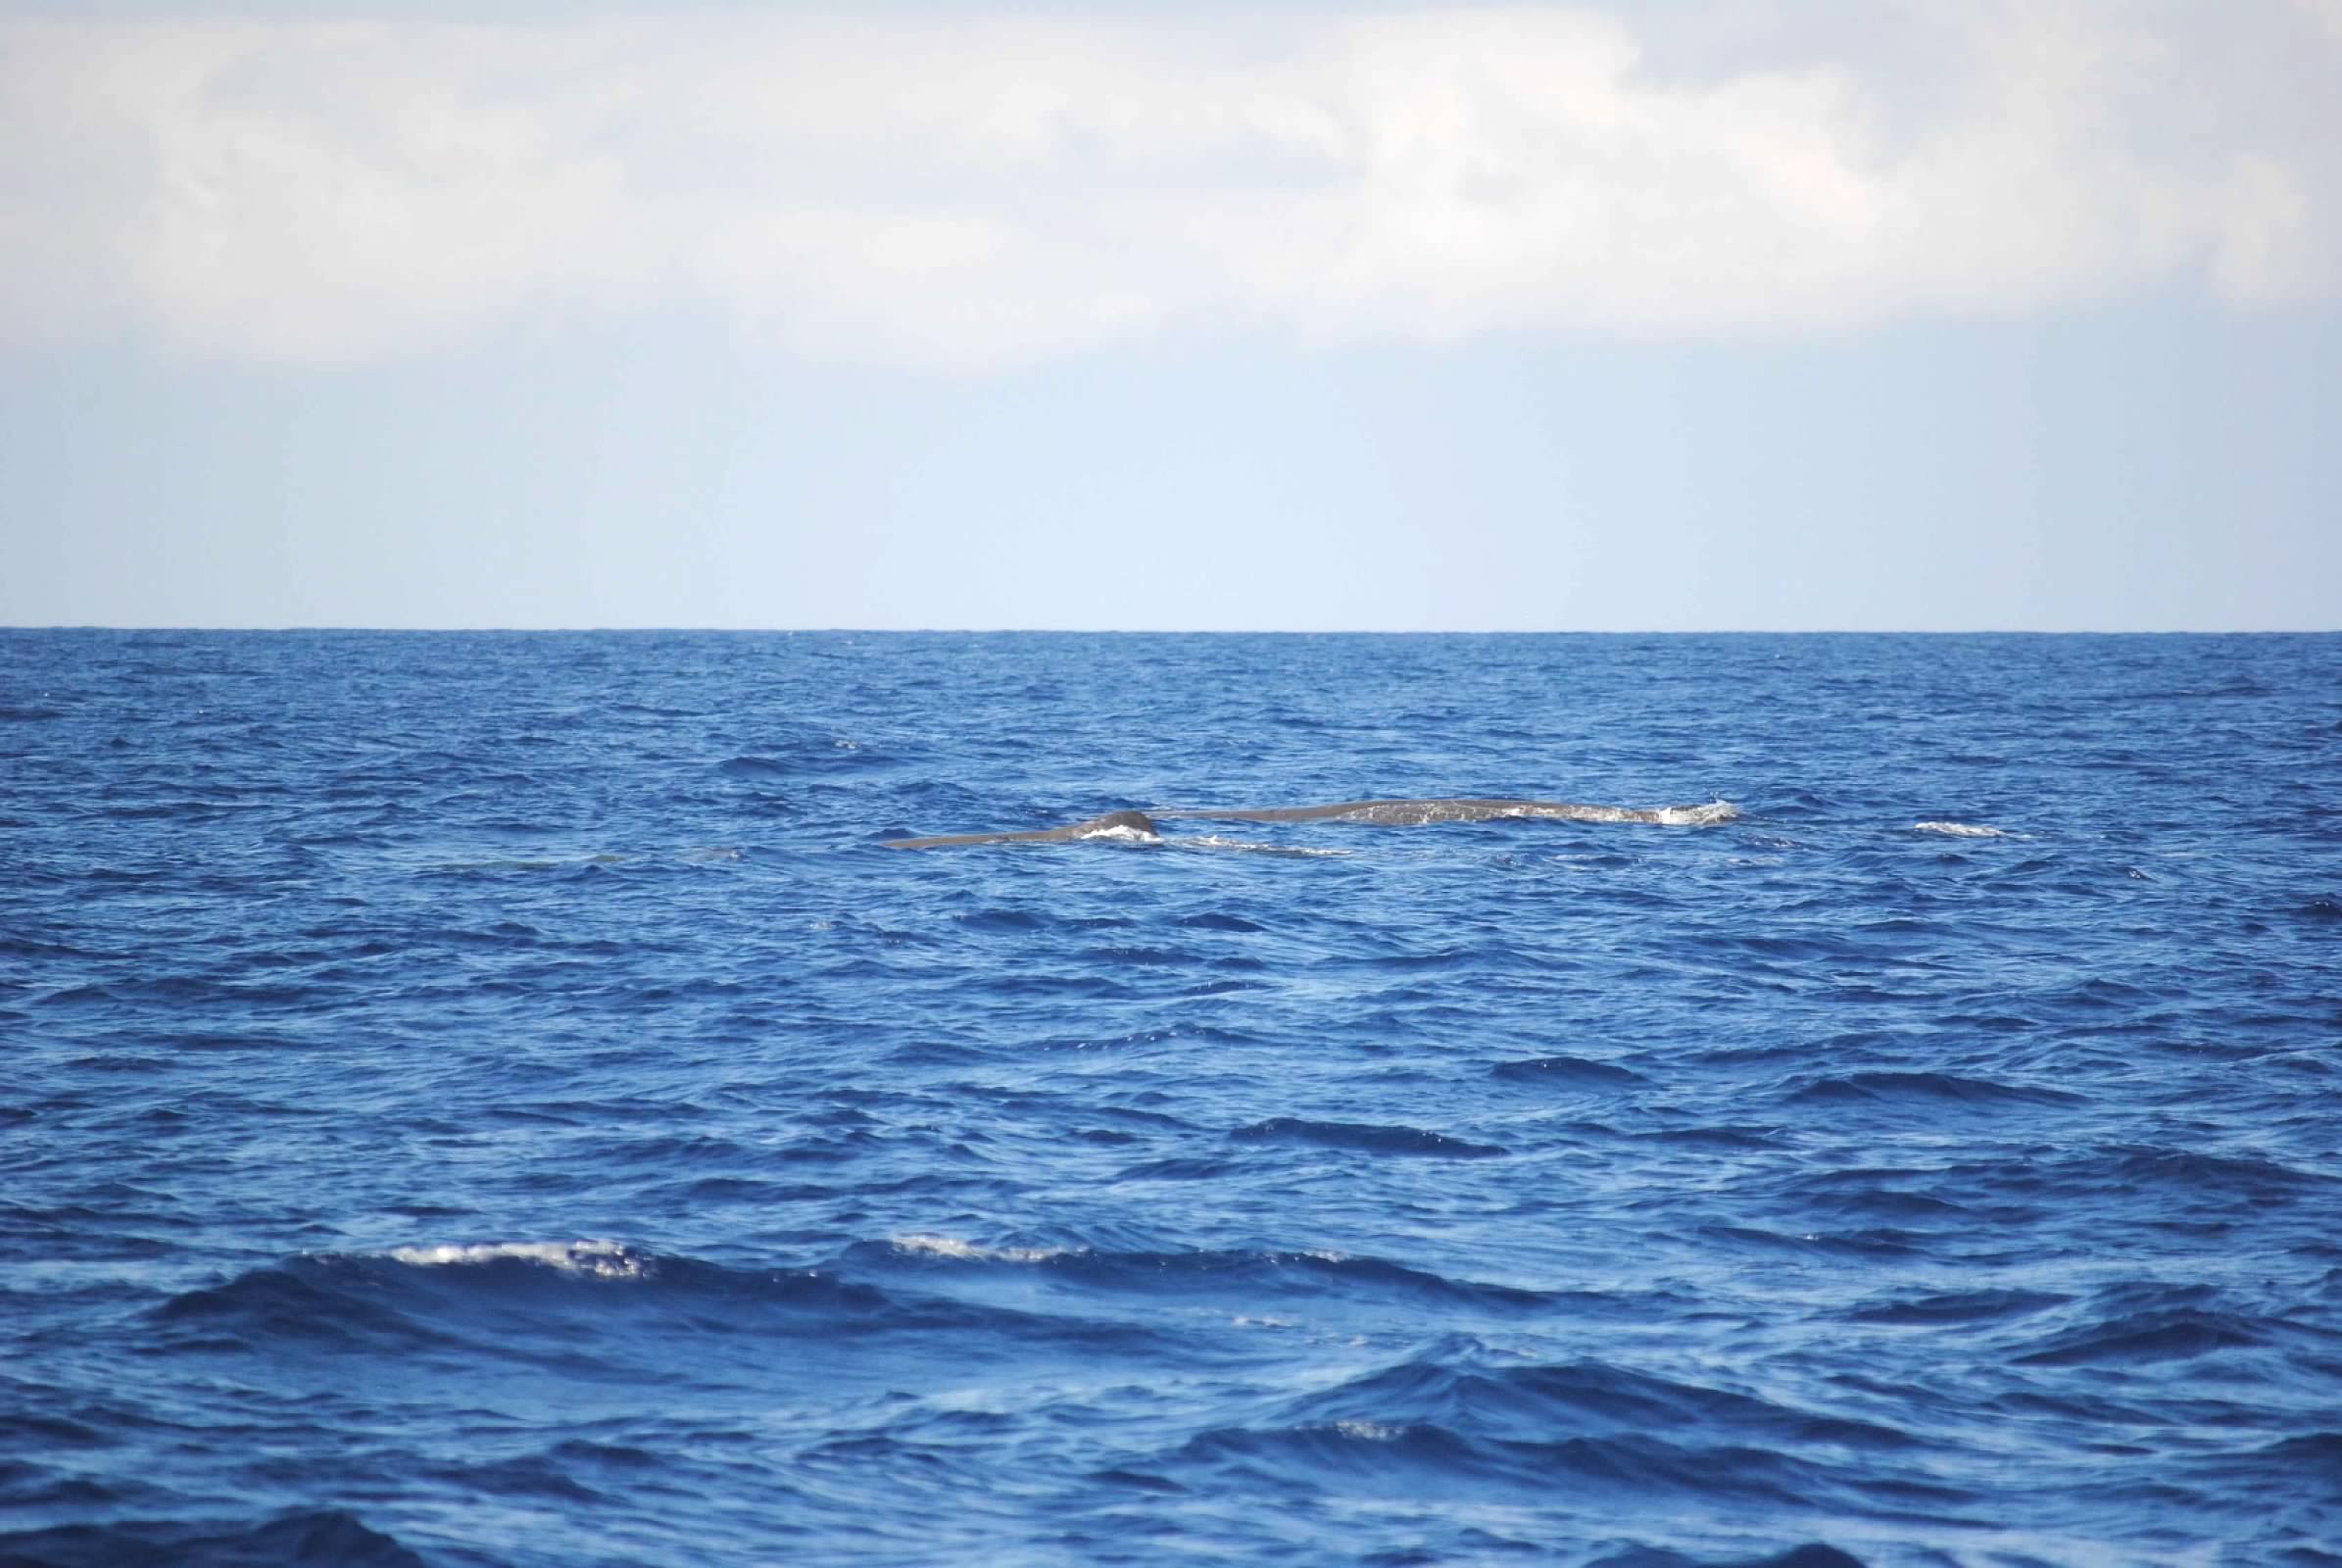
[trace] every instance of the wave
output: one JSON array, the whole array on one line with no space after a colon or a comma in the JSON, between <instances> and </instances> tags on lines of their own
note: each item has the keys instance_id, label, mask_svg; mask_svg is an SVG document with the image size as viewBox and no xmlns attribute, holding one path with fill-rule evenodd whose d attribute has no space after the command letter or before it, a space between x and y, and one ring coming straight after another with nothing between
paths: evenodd
<instances>
[{"instance_id":1,"label":"wave","mask_svg":"<svg viewBox=\"0 0 2342 1568\"><path fill-rule=\"evenodd\" d=\"M173 1348L205 1351L302 1347L405 1350L462 1346L468 1350L574 1359L581 1337L604 1336L604 1354L645 1334L707 1336L779 1333L827 1341L876 1334L934 1336L939 1347L996 1336L1100 1351L1142 1349L1155 1338L1146 1326L1012 1308L848 1277L827 1268L742 1269L608 1242L513 1243L404 1247L383 1253L310 1253L171 1297L152 1309Z\"/></svg>"},{"instance_id":2,"label":"wave","mask_svg":"<svg viewBox=\"0 0 2342 1568\"><path fill-rule=\"evenodd\" d=\"M736 847L716 845L652 852L596 851L558 856L498 856L459 858L435 858L417 867L422 875L450 876L486 872L528 872L588 871L614 866L644 867L664 864L709 865L741 860L744 852Z\"/></svg>"},{"instance_id":3,"label":"wave","mask_svg":"<svg viewBox=\"0 0 2342 1568\"><path fill-rule=\"evenodd\" d=\"M1327 1489L1373 1494L1391 1491L1481 1494L1488 1498L1579 1496L1610 1502L1636 1494L1675 1505L1696 1502L1735 1509L1753 1505L1812 1508L1850 1490L1861 1468L1822 1464L1768 1448L1632 1433L1542 1440L1478 1438L1433 1423L1391 1424L1362 1418L1319 1423L1209 1430L1191 1440L1157 1466L1176 1478L1183 1469L1204 1471L1190 1484L1197 1491L1211 1490L1215 1483L1290 1489L1296 1473Z\"/></svg>"},{"instance_id":4,"label":"wave","mask_svg":"<svg viewBox=\"0 0 2342 1568\"><path fill-rule=\"evenodd\" d=\"M2086 1103L2086 1096L2043 1086L2015 1085L1949 1072L1866 1071L1818 1079L1789 1094L1790 1101L1825 1102L1916 1101L1938 1104L1984 1105L2003 1104L2071 1105Z\"/></svg>"},{"instance_id":5,"label":"wave","mask_svg":"<svg viewBox=\"0 0 2342 1568\"><path fill-rule=\"evenodd\" d=\"M1448 1276L1395 1261L1328 1250L1236 1249L1172 1251L981 1244L942 1235L915 1233L877 1244L856 1244L846 1250L844 1262L875 1269L916 1268L947 1271L1004 1267L1035 1271L1070 1287L1153 1298L1223 1298L1239 1308L1272 1298L1293 1303L1333 1296L1412 1310L1434 1303L1512 1316L1561 1309L1630 1313L1635 1308L1589 1292L1542 1290Z\"/></svg>"},{"instance_id":6,"label":"wave","mask_svg":"<svg viewBox=\"0 0 2342 1568\"><path fill-rule=\"evenodd\" d=\"M2256 1311L2234 1299L2234 1293L2205 1283L2135 1278L2107 1286L2059 1311L2057 1321L2044 1326L2012 1356L2016 1364L2046 1367L2141 1365L2192 1359L2231 1351L2254 1352L2244 1359L2230 1359L2220 1375L2282 1357L2304 1366L2329 1367L2342 1345L2342 1332L2289 1299L2278 1312Z\"/></svg>"},{"instance_id":7,"label":"wave","mask_svg":"<svg viewBox=\"0 0 2342 1568\"><path fill-rule=\"evenodd\" d=\"M831 775L889 767L894 760L882 751L849 737L812 734L793 739L784 753L742 753L715 763L715 770L721 777L754 781Z\"/></svg>"},{"instance_id":8,"label":"wave","mask_svg":"<svg viewBox=\"0 0 2342 1568\"><path fill-rule=\"evenodd\" d=\"M1166 838L1160 840L1167 848L1229 853L1246 853L1291 858L1345 858L1355 853L1344 849L1266 844L1236 840L1208 834Z\"/></svg>"},{"instance_id":9,"label":"wave","mask_svg":"<svg viewBox=\"0 0 2342 1568\"><path fill-rule=\"evenodd\" d=\"M1290 1493L1295 1483L1341 1494L1466 1497L1622 1509L1633 1515L1692 1510L1743 1518L1753 1506L1906 1521L1918 1513L1935 1527L1987 1524L1989 1498L1937 1476L1933 1442L1884 1422L1786 1405L1749 1394L1589 1359L1544 1363L1459 1337L1417 1356L1287 1401L1250 1424L1213 1427L1131 1469L1157 1489L1208 1493L1267 1487ZM1807 1564L1856 1562L1833 1548L1814 1543L1761 1561ZM1695 1559L1667 1554L1649 1559L1687 1568Z\"/></svg>"},{"instance_id":10,"label":"wave","mask_svg":"<svg viewBox=\"0 0 2342 1568\"><path fill-rule=\"evenodd\" d=\"M2061 1294L2016 1289L1985 1289L1878 1301L1853 1309L1848 1315L1856 1321L1892 1325L1932 1326L1992 1322L2038 1312L2070 1302L2074 1298Z\"/></svg>"},{"instance_id":11,"label":"wave","mask_svg":"<svg viewBox=\"0 0 2342 1568\"><path fill-rule=\"evenodd\" d=\"M609 1279L640 1279L648 1276L652 1266L646 1254L608 1240L566 1243L521 1243L431 1246L395 1249L385 1255L398 1262L417 1267L471 1266L496 1263L508 1259L539 1264L564 1272Z\"/></svg>"},{"instance_id":12,"label":"wave","mask_svg":"<svg viewBox=\"0 0 2342 1568\"><path fill-rule=\"evenodd\" d=\"M733 1338L845 1346L886 1335L888 1365L906 1355L964 1361L1024 1346L1060 1353L1177 1362L1226 1353L1193 1335L1195 1321L1163 1318L1167 1302L1210 1307L1207 1323L1285 1327L1336 1308L1412 1322L1427 1310L1503 1321L1566 1311L1575 1316L1633 1318L1656 1309L1648 1302L1577 1290L1547 1290L1449 1276L1395 1261L1327 1250L1253 1249L1166 1252L979 1241L924 1230L849 1246L832 1263L810 1268L743 1269L609 1242L440 1244L374 1253L306 1254L171 1297L151 1309L163 1350L174 1353L370 1353L434 1363L480 1355L597 1378L644 1356L671 1362L686 1340L707 1340L709 1354ZM1037 1298L1027 1283L1002 1292L1010 1278L1046 1280L1055 1289Z\"/></svg>"},{"instance_id":13,"label":"wave","mask_svg":"<svg viewBox=\"0 0 2342 1568\"><path fill-rule=\"evenodd\" d=\"M1491 1076L1502 1080L1548 1085L1596 1086L1616 1089L1646 1084L1650 1081L1642 1074L1612 1064L1565 1054L1499 1062L1490 1069Z\"/></svg>"},{"instance_id":14,"label":"wave","mask_svg":"<svg viewBox=\"0 0 2342 1568\"><path fill-rule=\"evenodd\" d=\"M0 1563L35 1568L113 1568L125 1563L169 1563L177 1568L249 1568L287 1563L329 1563L341 1568L427 1568L426 1560L345 1510L294 1511L258 1524L221 1520L118 1522L104 1525L69 1525L0 1535Z\"/></svg>"},{"instance_id":15,"label":"wave","mask_svg":"<svg viewBox=\"0 0 2342 1568\"><path fill-rule=\"evenodd\" d=\"M1702 805L1660 808L1655 820L1662 825L1688 826L1720 825L1737 820L1741 814L1737 807L1731 803L1719 800Z\"/></svg>"},{"instance_id":16,"label":"wave","mask_svg":"<svg viewBox=\"0 0 2342 1568\"><path fill-rule=\"evenodd\" d=\"M2212 1200L2271 1206L2292 1201L2311 1193L2330 1194L2338 1178L2252 1154L2226 1155L2194 1151L2136 1147L2098 1152L2077 1174L2098 1174L2127 1189L2168 1188L2192 1202Z\"/></svg>"},{"instance_id":17,"label":"wave","mask_svg":"<svg viewBox=\"0 0 2342 1568\"><path fill-rule=\"evenodd\" d=\"M1471 1437L1532 1442L1574 1436L1661 1431L1711 1441L1732 1440L1786 1447L1822 1445L1843 1449L1879 1451L1921 1448L1926 1444L1906 1431L1875 1422L1799 1410L1758 1396L1589 1359L1544 1362L1504 1355L1464 1337L1417 1357L1362 1375L1294 1402L1285 1413L1295 1421L1441 1427Z\"/></svg>"},{"instance_id":18,"label":"wave","mask_svg":"<svg viewBox=\"0 0 2342 1568\"><path fill-rule=\"evenodd\" d=\"M1397 1156L1450 1158L1483 1158L1502 1156L1511 1152L1506 1149L1408 1126L1330 1122L1292 1117L1277 1117L1235 1129L1229 1136L1240 1141L1296 1143Z\"/></svg>"},{"instance_id":19,"label":"wave","mask_svg":"<svg viewBox=\"0 0 2342 1568\"><path fill-rule=\"evenodd\" d=\"M1065 1249L1008 1247L989 1248L945 1236L917 1233L889 1239L888 1245L904 1253L964 1261L1000 1261L1025 1263L1044 1261L1064 1254Z\"/></svg>"},{"instance_id":20,"label":"wave","mask_svg":"<svg viewBox=\"0 0 2342 1568\"><path fill-rule=\"evenodd\" d=\"M1970 824L1947 820L1923 820L1913 824L1913 831L1957 837L1971 837L1983 838L2012 836L2008 830L1993 826Z\"/></svg>"},{"instance_id":21,"label":"wave","mask_svg":"<svg viewBox=\"0 0 2342 1568\"><path fill-rule=\"evenodd\" d=\"M2191 1358L2221 1350L2258 1348L2269 1344L2277 1326L2246 1314L2186 1308L2122 1314L2089 1322L2048 1337L2036 1349L2016 1357L2021 1365L2133 1364Z\"/></svg>"}]
</instances>

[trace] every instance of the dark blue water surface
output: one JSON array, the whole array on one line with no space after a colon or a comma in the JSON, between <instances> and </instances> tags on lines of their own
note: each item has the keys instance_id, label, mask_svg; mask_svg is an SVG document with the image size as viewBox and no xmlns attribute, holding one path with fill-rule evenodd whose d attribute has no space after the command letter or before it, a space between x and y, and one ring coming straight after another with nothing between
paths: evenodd
<instances>
[{"instance_id":1,"label":"dark blue water surface","mask_svg":"<svg viewBox=\"0 0 2342 1568\"><path fill-rule=\"evenodd\" d=\"M1377 637L6 633L0 643L0 1551L6 1563L902 1563L2306 1564L2342 1562L2342 637ZM893 852L883 837L1046 827L1120 807L1268 806L1434 794L1740 807L1730 825L1164 823L1164 840Z\"/></svg>"}]
</instances>

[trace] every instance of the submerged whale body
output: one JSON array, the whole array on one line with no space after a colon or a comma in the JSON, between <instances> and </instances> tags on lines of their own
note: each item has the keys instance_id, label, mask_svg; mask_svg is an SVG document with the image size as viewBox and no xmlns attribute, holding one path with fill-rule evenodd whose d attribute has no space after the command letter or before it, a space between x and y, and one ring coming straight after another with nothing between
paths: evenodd
<instances>
[{"instance_id":1,"label":"submerged whale body","mask_svg":"<svg viewBox=\"0 0 2342 1568\"><path fill-rule=\"evenodd\" d=\"M968 834L883 840L884 848L922 849L1011 843L1057 843L1081 840L1161 843L1155 818L1273 822L1335 821L1390 826L1409 826L1513 818L1537 818L1602 823L1640 823L1684 826L1707 825L1734 820L1740 813L1729 803L1642 808L1522 800L1441 798L1357 801L1319 806L1256 808L1163 808L1150 815L1137 810L1120 810L1049 830Z\"/></svg>"},{"instance_id":2,"label":"submerged whale body","mask_svg":"<svg viewBox=\"0 0 2342 1568\"><path fill-rule=\"evenodd\" d=\"M1147 843L1160 841L1154 822L1145 813L1135 810L1117 810L1068 825L1047 830L967 834L884 840L881 846L899 849L923 849L1009 843L1052 843L1091 839Z\"/></svg>"}]
</instances>

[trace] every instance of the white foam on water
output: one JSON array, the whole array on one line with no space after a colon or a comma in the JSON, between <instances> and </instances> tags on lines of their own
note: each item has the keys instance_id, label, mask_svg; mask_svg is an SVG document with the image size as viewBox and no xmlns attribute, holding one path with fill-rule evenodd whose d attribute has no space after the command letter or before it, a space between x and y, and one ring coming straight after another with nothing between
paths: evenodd
<instances>
[{"instance_id":1,"label":"white foam on water","mask_svg":"<svg viewBox=\"0 0 2342 1568\"><path fill-rule=\"evenodd\" d=\"M644 1278L652 1271L648 1260L619 1243L598 1240L581 1240L568 1243L520 1243L430 1246L394 1249L387 1255L395 1261L413 1266L429 1267L483 1264L511 1258L595 1278Z\"/></svg>"},{"instance_id":2,"label":"white foam on water","mask_svg":"<svg viewBox=\"0 0 2342 1568\"><path fill-rule=\"evenodd\" d=\"M1265 844L1235 840L1216 835L1198 835L1175 839L1168 842L1183 848L1264 854L1297 858L1340 858L1353 854L1350 850Z\"/></svg>"},{"instance_id":3,"label":"white foam on water","mask_svg":"<svg viewBox=\"0 0 2342 1568\"><path fill-rule=\"evenodd\" d=\"M962 1260L1003 1261L1026 1263L1043 1261L1065 1254L1065 1249L1020 1248L987 1248L954 1238L928 1234L913 1234L891 1238L889 1245L905 1253Z\"/></svg>"},{"instance_id":4,"label":"white foam on water","mask_svg":"<svg viewBox=\"0 0 2342 1568\"><path fill-rule=\"evenodd\" d=\"M1159 834L1121 825L1112 825L1090 830L1077 836L1082 840L1107 840L1132 843L1156 844L1162 842Z\"/></svg>"},{"instance_id":5,"label":"white foam on water","mask_svg":"<svg viewBox=\"0 0 2342 1568\"><path fill-rule=\"evenodd\" d=\"M1658 812L1658 821L1664 825L1691 826L1710 825L1736 820L1740 814L1736 807L1731 803L1719 800L1705 805L1662 808Z\"/></svg>"},{"instance_id":6,"label":"white foam on water","mask_svg":"<svg viewBox=\"0 0 2342 1568\"><path fill-rule=\"evenodd\" d=\"M1913 826L1913 831L1964 837L1994 837L2011 836L2006 830L1986 825L1975 825L1943 820L1917 821Z\"/></svg>"},{"instance_id":7,"label":"white foam on water","mask_svg":"<svg viewBox=\"0 0 2342 1568\"><path fill-rule=\"evenodd\" d=\"M1352 1419L1338 1421L1335 1425L1336 1431L1347 1437L1378 1442L1390 1442L1401 1435L1401 1429L1367 1420Z\"/></svg>"}]
</instances>

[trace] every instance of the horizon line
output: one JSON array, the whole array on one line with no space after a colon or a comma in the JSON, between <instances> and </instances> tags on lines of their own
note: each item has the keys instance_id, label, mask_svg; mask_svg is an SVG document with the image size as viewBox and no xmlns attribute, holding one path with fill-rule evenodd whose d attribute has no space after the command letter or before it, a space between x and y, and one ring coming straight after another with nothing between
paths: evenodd
<instances>
[{"instance_id":1,"label":"horizon line","mask_svg":"<svg viewBox=\"0 0 2342 1568\"><path fill-rule=\"evenodd\" d=\"M801 625L573 624L531 626L463 624L427 625L307 623L245 625L202 623L0 622L0 633L85 632L277 635L343 633L372 635L743 635L968 636L1420 637L1606 637L1907 636L1911 637L2319 636L2342 634L2342 625L2319 627L2062 627L1989 626L1951 628L1829 626L1816 627L1610 628L1456 628L1328 627L1303 629L1267 627L903 626Z\"/></svg>"}]
</instances>

